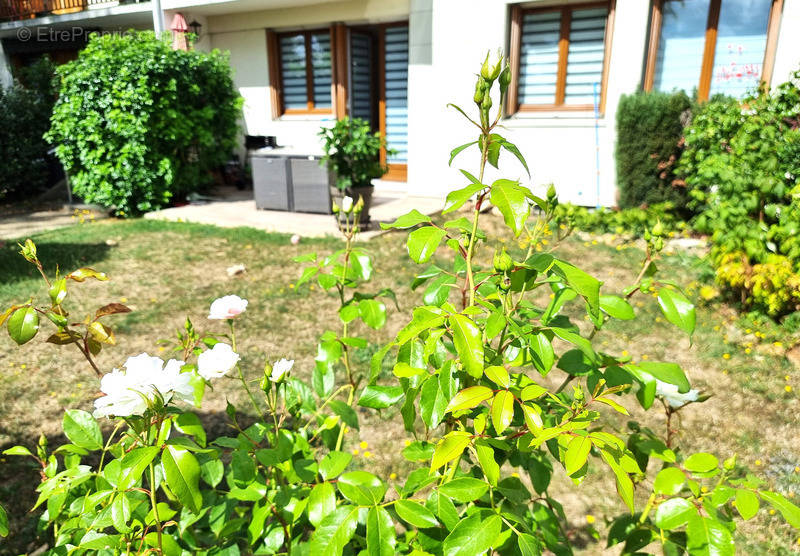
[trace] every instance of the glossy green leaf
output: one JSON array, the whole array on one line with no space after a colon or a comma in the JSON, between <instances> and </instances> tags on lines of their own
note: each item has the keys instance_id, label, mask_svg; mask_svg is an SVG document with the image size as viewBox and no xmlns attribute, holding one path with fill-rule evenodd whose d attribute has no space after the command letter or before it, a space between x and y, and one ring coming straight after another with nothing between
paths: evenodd
<instances>
[{"instance_id":1,"label":"glossy green leaf","mask_svg":"<svg viewBox=\"0 0 800 556\"><path fill-rule=\"evenodd\" d=\"M161 451L157 446L142 446L144 447L135 448L126 454L119 462L120 472L117 486L121 491L132 487L140 480L143 474L150 464Z\"/></svg>"},{"instance_id":2,"label":"glossy green leaf","mask_svg":"<svg viewBox=\"0 0 800 556\"><path fill-rule=\"evenodd\" d=\"M694 331L696 323L696 314L694 305L680 291L662 288L658 292L658 301L661 309L666 319L673 324L685 332L691 337Z\"/></svg>"},{"instance_id":3,"label":"glossy green leaf","mask_svg":"<svg viewBox=\"0 0 800 556\"><path fill-rule=\"evenodd\" d=\"M704 453L694 453L687 458L684 463L684 467L691 472L702 473L709 472L716 469L718 465L718 458L712 454L708 453Z\"/></svg>"},{"instance_id":4,"label":"glossy green leaf","mask_svg":"<svg viewBox=\"0 0 800 556\"><path fill-rule=\"evenodd\" d=\"M199 418L196 414L189 412L183 412L174 421L175 428L182 433L192 436L201 447L206 447L206 433Z\"/></svg>"},{"instance_id":5,"label":"glossy green leaf","mask_svg":"<svg viewBox=\"0 0 800 556\"><path fill-rule=\"evenodd\" d=\"M571 264L561 260L555 259L552 268L554 272L564 280L567 285L583 297L589 309L590 316L595 318L599 317L600 307L600 297L599 293L601 282L587 273Z\"/></svg>"},{"instance_id":6,"label":"glossy green leaf","mask_svg":"<svg viewBox=\"0 0 800 556\"><path fill-rule=\"evenodd\" d=\"M640 361L635 365L648 374L661 381L677 385L680 393L685 393L689 391L691 387L687 377L682 369L678 364L666 362L662 362Z\"/></svg>"},{"instance_id":7,"label":"glossy green leaf","mask_svg":"<svg viewBox=\"0 0 800 556\"><path fill-rule=\"evenodd\" d=\"M485 369L484 372L487 378L502 388L507 389L510 385L510 378L507 370L501 366L490 366Z\"/></svg>"},{"instance_id":8,"label":"glossy green leaf","mask_svg":"<svg viewBox=\"0 0 800 556\"><path fill-rule=\"evenodd\" d=\"M762 499L768 502L779 511L789 524L796 529L800 529L800 508L788 500L782 495L775 492L765 491L759 491L759 494Z\"/></svg>"},{"instance_id":9,"label":"glossy green leaf","mask_svg":"<svg viewBox=\"0 0 800 556\"><path fill-rule=\"evenodd\" d=\"M7 513L3 506L0 504L0 537L7 537L9 533L9 523Z\"/></svg>"},{"instance_id":10,"label":"glossy green leaf","mask_svg":"<svg viewBox=\"0 0 800 556\"><path fill-rule=\"evenodd\" d=\"M592 447L591 439L587 436L575 436L568 444L564 459L565 470L567 475L571 475L583 467L587 460Z\"/></svg>"},{"instance_id":11,"label":"glossy green leaf","mask_svg":"<svg viewBox=\"0 0 800 556\"><path fill-rule=\"evenodd\" d=\"M403 396L403 391L401 387L393 386L367 385L364 389L358 401L358 405L375 409L383 409L391 406L399 402Z\"/></svg>"},{"instance_id":12,"label":"glossy green leaf","mask_svg":"<svg viewBox=\"0 0 800 556\"><path fill-rule=\"evenodd\" d=\"M692 515L697 513L696 509L688 500L679 497L666 500L659 505L655 513L654 520L655 525L661 529L672 530L679 528L686 524Z\"/></svg>"},{"instance_id":13,"label":"glossy green leaf","mask_svg":"<svg viewBox=\"0 0 800 556\"><path fill-rule=\"evenodd\" d=\"M449 321L452 331L455 348L464 369L469 375L478 378L482 377L484 365L484 348L481 335L481 331L478 327L469 317L459 314L454 314L449 317Z\"/></svg>"},{"instance_id":14,"label":"glossy green leaf","mask_svg":"<svg viewBox=\"0 0 800 556\"><path fill-rule=\"evenodd\" d=\"M336 485L343 496L355 504L362 505L373 505L381 503L388 487L377 477L371 473L364 471L351 471L340 476Z\"/></svg>"},{"instance_id":15,"label":"glossy green leaf","mask_svg":"<svg viewBox=\"0 0 800 556\"><path fill-rule=\"evenodd\" d=\"M439 425L445 414L448 402L447 396L441 390L439 382L435 376L430 378L423 384L419 401L420 415L423 421L428 428L434 428Z\"/></svg>"},{"instance_id":16,"label":"glossy green leaf","mask_svg":"<svg viewBox=\"0 0 800 556\"><path fill-rule=\"evenodd\" d=\"M695 512L690 515L686 532L688 537L687 552L693 556L734 556L735 549L731 532L721 523L714 519L700 515Z\"/></svg>"},{"instance_id":17,"label":"glossy green leaf","mask_svg":"<svg viewBox=\"0 0 800 556\"><path fill-rule=\"evenodd\" d=\"M64 432L68 439L74 444L82 448L89 450L99 450L103 448L102 436L99 425L93 416L86 411L73 409L69 409L65 411L62 422Z\"/></svg>"},{"instance_id":18,"label":"glossy green leaf","mask_svg":"<svg viewBox=\"0 0 800 556\"><path fill-rule=\"evenodd\" d=\"M432 226L426 226L415 230L410 233L407 240L407 249L410 256L415 263L423 263L429 260L436 250L446 234L445 230Z\"/></svg>"},{"instance_id":19,"label":"glossy green leaf","mask_svg":"<svg viewBox=\"0 0 800 556\"><path fill-rule=\"evenodd\" d=\"M540 556L542 553L541 547L539 541L532 535L524 533L520 533L518 536L517 541L521 556Z\"/></svg>"},{"instance_id":20,"label":"glossy green leaf","mask_svg":"<svg viewBox=\"0 0 800 556\"><path fill-rule=\"evenodd\" d=\"M500 212L503 216L506 225L514 232L514 236L518 237L523 230L530 213L530 205L525 194L519 186L518 182L502 179L494 182L491 187L490 199L492 203Z\"/></svg>"},{"instance_id":21,"label":"glossy green leaf","mask_svg":"<svg viewBox=\"0 0 800 556\"><path fill-rule=\"evenodd\" d=\"M369 509L367 516L366 524L367 556L395 556L396 537L394 526L392 519L388 512L382 507L375 506Z\"/></svg>"},{"instance_id":22,"label":"glossy green leaf","mask_svg":"<svg viewBox=\"0 0 800 556\"><path fill-rule=\"evenodd\" d=\"M325 482L316 484L312 489L309 495L308 504L308 512L309 520L314 527L318 527L323 520L336 509L336 497L335 490L331 483Z\"/></svg>"},{"instance_id":23,"label":"glossy green leaf","mask_svg":"<svg viewBox=\"0 0 800 556\"><path fill-rule=\"evenodd\" d=\"M383 327L386 321L386 307L384 303L373 299L365 299L359 302L358 307L359 313L365 324L374 329L379 329Z\"/></svg>"},{"instance_id":24,"label":"glossy green leaf","mask_svg":"<svg viewBox=\"0 0 800 556\"><path fill-rule=\"evenodd\" d=\"M123 533L128 532L129 528L127 524L131 516L131 511L130 502L124 492L117 495L111 505L111 516L114 526L118 532Z\"/></svg>"},{"instance_id":25,"label":"glossy green leaf","mask_svg":"<svg viewBox=\"0 0 800 556\"><path fill-rule=\"evenodd\" d=\"M446 214L460 208L468 200L486 187L479 183L477 184L473 183L463 188L452 191L447 195L442 213L442 214Z\"/></svg>"},{"instance_id":26,"label":"glossy green leaf","mask_svg":"<svg viewBox=\"0 0 800 556\"><path fill-rule=\"evenodd\" d=\"M435 470L442 466L459 457L470 443L472 437L469 433L462 431L451 431L437 443L431 462L431 471Z\"/></svg>"},{"instance_id":27,"label":"glossy green leaf","mask_svg":"<svg viewBox=\"0 0 800 556\"><path fill-rule=\"evenodd\" d=\"M451 151L450 156L448 163L448 166L450 166L455 157L464 150L469 147L478 143L478 141L473 141L468 143L461 145L457 147Z\"/></svg>"},{"instance_id":28,"label":"glossy green leaf","mask_svg":"<svg viewBox=\"0 0 800 556\"><path fill-rule=\"evenodd\" d=\"M7 320L7 330L10 337L19 345L23 345L35 337L39 329L39 315L33 307L22 307L13 312Z\"/></svg>"},{"instance_id":29,"label":"glossy green leaf","mask_svg":"<svg viewBox=\"0 0 800 556\"><path fill-rule=\"evenodd\" d=\"M446 412L453 412L466 409L470 409L491 398L494 393L490 388L483 386L474 386L462 390L455 395L450 401L446 408Z\"/></svg>"},{"instance_id":30,"label":"glossy green leaf","mask_svg":"<svg viewBox=\"0 0 800 556\"><path fill-rule=\"evenodd\" d=\"M494 450L490 444L484 440L477 440L475 444L475 448L479 463L487 480L491 486L496 487L499 479L500 472L500 468L495 458Z\"/></svg>"},{"instance_id":31,"label":"glossy green leaf","mask_svg":"<svg viewBox=\"0 0 800 556\"><path fill-rule=\"evenodd\" d=\"M458 502L467 503L476 500L482 496L488 491L489 485L484 481L470 477L460 477L439 486L439 492Z\"/></svg>"},{"instance_id":32,"label":"glossy green leaf","mask_svg":"<svg viewBox=\"0 0 800 556\"><path fill-rule=\"evenodd\" d=\"M550 339L543 333L538 333L529 337L530 352L533 363L537 370L542 376L546 376L552 368L555 361L555 354Z\"/></svg>"},{"instance_id":33,"label":"glossy green leaf","mask_svg":"<svg viewBox=\"0 0 800 556\"><path fill-rule=\"evenodd\" d=\"M655 493L670 496L676 495L682 490L686 480L686 475L680 469L673 467L666 467L657 474L654 482L653 489Z\"/></svg>"},{"instance_id":34,"label":"glossy green leaf","mask_svg":"<svg viewBox=\"0 0 800 556\"><path fill-rule=\"evenodd\" d=\"M484 516L478 512L466 518L461 520L444 540L442 546L444 556L475 556L483 554L491 548L501 531L502 521L498 515Z\"/></svg>"},{"instance_id":35,"label":"glossy green leaf","mask_svg":"<svg viewBox=\"0 0 800 556\"><path fill-rule=\"evenodd\" d=\"M339 451L331 451L323 457L319 464L319 472L323 479L327 481L335 478L343 472L352 460L352 454Z\"/></svg>"},{"instance_id":36,"label":"glossy green leaf","mask_svg":"<svg viewBox=\"0 0 800 556\"><path fill-rule=\"evenodd\" d=\"M758 496L752 491L744 489L738 489L736 492L736 507L739 513L744 520L749 520L757 514L760 505Z\"/></svg>"},{"instance_id":37,"label":"glossy green leaf","mask_svg":"<svg viewBox=\"0 0 800 556\"><path fill-rule=\"evenodd\" d=\"M382 229L405 229L413 227L423 223L430 223L431 219L430 217L421 213L417 209L412 209L410 212L400 216L392 223L381 223L380 225Z\"/></svg>"},{"instance_id":38,"label":"glossy green leaf","mask_svg":"<svg viewBox=\"0 0 800 556\"><path fill-rule=\"evenodd\" d=\"M169 445L163 449L161 461L167 484L172 492L183 505L189 508L192 512L197 513L202 509L202 498L199 488L200 469L197 460L188 450Z\"/></svg>"},{"instance_id":39,"label":"glossy green leaf","mask_svg":"<svg viewBox=\"0 0 800 556\"><path fill-rule=\"evenodd\" d=\"M512 393L507 390L502 390L497 392L492 402L490 413L495 430L498 435L503 433L510 424L513 418L514 412L514 398Z\"/></svg>"},{"instance_id":40,"label":"glossy green leaf","mask_svg":"<svg viewBox=\"0 0 800 556\"><path fill-rule=\"evenodd\" d=\"M394 505L395 510L400 518L412 525L419 528L439 527L439 523L433 513L426 507L412 500L401 500L396 501Z\"/></svg>"},{"instance_id":41,"label":"glossy green leaf","mask_svg":"<svg viewBox=\"0 0 800 556\"><path fill-rule=\"evenodd\" d=\"M630 320L635 318L635 314L633 308L628 301L621 297L613 295L601 295L599 299L601 309L611 317L621 320Z\"/></svg>"},{"instance_id":42,"label":"glossy green leaf","mask_svg":"<svg viewBox=\"0 0 800 556\"><path fill-rule=\"evenodd\" d=\"M505 149L516 157L525 169L528 176L531 177L530 171L524 157L517 147L512 143L504 140L499 144Z\"/></svg>"},{"instance_id":43,"label":"glossy green leaf","mask_svg":"<svg viewBox=\"0 0 800 556\"><path fill-rule=\"evenodd\" d=\"M315 530L311 538L309 554L331 556L341 556L345 547L355 532L358 522L358 507L346 505L338 508L326 516Z\"/></svg>"}]
</instances>

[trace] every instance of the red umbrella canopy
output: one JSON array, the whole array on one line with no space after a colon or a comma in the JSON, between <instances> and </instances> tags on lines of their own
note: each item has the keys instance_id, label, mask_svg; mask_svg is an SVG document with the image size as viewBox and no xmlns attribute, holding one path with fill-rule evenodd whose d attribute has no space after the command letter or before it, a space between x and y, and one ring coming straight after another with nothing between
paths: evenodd
<instances>
[{"instance_id":1,"label":"red umbrella canopy","mask_svg":"<svg viewBox=\"0 0 800 556\"><path fill-rule=\"evenodd\" d=\"M188 50L188 42L186 36L189 29L185 19L182 14L176 13L170 26L173 36L173 49L178 50Z\"/></svg>"}]
</instances>

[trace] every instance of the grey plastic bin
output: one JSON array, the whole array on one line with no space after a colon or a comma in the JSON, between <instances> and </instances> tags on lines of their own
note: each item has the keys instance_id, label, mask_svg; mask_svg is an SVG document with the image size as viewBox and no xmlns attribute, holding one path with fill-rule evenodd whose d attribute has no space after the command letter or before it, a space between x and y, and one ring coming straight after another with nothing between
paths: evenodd
<instances>
[{"instance_id":1,"label":"grey plastic bin","mask_svg":"<svg viewBox=\"0 0 800 556\"><path fill-rule=\"evenodd\" d=\"M288 211L293 210L291 183L291 172L289 159L285 156L254 155L251 159L251 164L253 176L253 189L257 209L264 209Z\"/></svg>"},{"instance_id":2,"label":"grey plastic bin","mask_svg":"<svg viewBox=\"0 0 800 556\"><path fill-rule=\"evenodd\" d=\"M300 212L320 213L331 214L331 177L326 167L320 164L320 158L313 156L302 157L298 156L289 159L293 204L293 210Z\"/></svg>"}]
</instances>

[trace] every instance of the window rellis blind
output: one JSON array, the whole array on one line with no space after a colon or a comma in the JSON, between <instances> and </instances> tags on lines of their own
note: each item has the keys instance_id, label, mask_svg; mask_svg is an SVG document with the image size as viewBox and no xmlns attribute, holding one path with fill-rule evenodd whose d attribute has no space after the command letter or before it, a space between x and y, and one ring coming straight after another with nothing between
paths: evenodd
<instances>
[{"instance_id":1,"label":"window rellis blind","mask_svg":"<svg viewBox=\"0 0 800 556\"><path fill-rule=\"evenodd\" d=\"M350 64L350 76L351 82L350 89L351 115L355 118L361 118L369 122L373 122L372 101L373 94L372 79L372 40L370 35L352 32L350 38L351 43L350 52L351 57Z\"/></svg>"},{"instance_id":2,"label":"window rellis blind","mask_svg":"<svg viewBox=\"0 0 800 556\"><path fill-rule=\"evenodd\" d=\"M407 26L392 26L385 29L385 52L384 57L385 79L385 128L387 148L397 151L387 156L387 163L392 164L407 164L408 148L408 71L409 55Z\"/></svg>"},{"instance_id":3,"label":"window rellis blind","mask_svg":"<svg viewBox=\"0 0 800 556\"><path fill-rule=\"evenodd\" d=\"M280 57L283 100L284 109L297 109L306 110L308 105L307 86L305 40L304 35L293 35L280 37Z\"/></svg>"},{"instance_id":4,"label":"window rellis blind","mask_svg":"<svg viewBox=\"0 0 800 556\"><path fill-rule=\"evenodd\" d=\"M600 95L604 66L606 32L609 10L607 6L588 7L526 12L523 16L521 28L519 78L519 101L521 105L540 106L558 106L562 105L591 107ZM598 96L595 100L595 83Z\"/></svg>"},{"instance_id":5,"label":"window rellis blind","mask_svg":"<svg viewBox=\"0 0 800 556\"><path fill-rule=\"evenodd\" d=\"M605 44L605 29L608 12L607 8L573 10L571 16L567 65L565 100L566 104L593 104L599 100L600 88L603 72L603 68ZM599 98L595 100L595 92Z\"/></svg>"},{"instance_id":6,"label":"window rellis blind","mask_svg":"<svg viewBox=\"0 0 800 556\"><path fill-rule=\"evenodd\" d=\"M325 32L317 33L310 35L312 70L313 96L314 107L318 108L328 108L332 107L331 98L332 68L331 53L331 45L330 32Z\"/></svg>"}]
</instances>

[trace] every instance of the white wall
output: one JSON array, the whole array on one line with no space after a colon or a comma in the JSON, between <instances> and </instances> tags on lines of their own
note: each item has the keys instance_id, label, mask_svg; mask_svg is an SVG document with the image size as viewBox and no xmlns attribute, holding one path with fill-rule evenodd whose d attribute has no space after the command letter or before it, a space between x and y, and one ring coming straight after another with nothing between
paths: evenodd
<instances>
[{"instance_id":1,"label":"white wall","mask_svg":"<svg viewBox=\"0 0 800 556\"><path fill-rule=\"evenodd\" d=\"M784 0L783 16L781 21L771 86L775 86L788 80L794 72L800 69L800 0Z\"/></svg>"},{"instance_id":2,"label":"white wall","mask_svg":"<svg viewBox=\"0 0 800 556\"><path fill-rule=\"evenodd\" d=\"M466 183L456 168L474 171L478 166L479 158L477 148L469 149L459 156L449 169L446 165L451 148L475 139L472 126L446 104L453 101L473 115L475 107L472 98L476 74L488 50L495 56L498 49L507 47L509 2L487 2L479 0L433 0L433 62L431 67L410 67L409 189L420 194L441 194ZM548 183L554 183L562 200L589 205L597 204L595 120L593 113L555 112L518 114L501 122L506 127L498 132L517 145L527 160L533 179L529 181L523 168L510 153L501 154L501 172L488 169L487 180L499 177L519 178L540 190ZM649 12L648 2L641 0L618 0L612 45L606 113L597 123L600 149L600 204L615 204L614 121L619 94L635 92L640 82Z\"/></svg>"}]
</instances>

